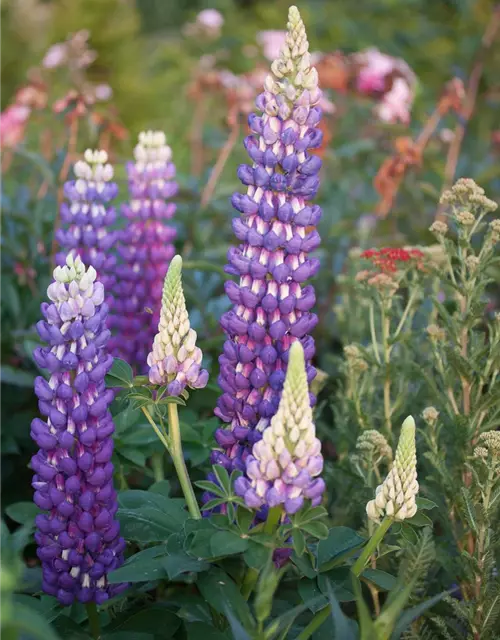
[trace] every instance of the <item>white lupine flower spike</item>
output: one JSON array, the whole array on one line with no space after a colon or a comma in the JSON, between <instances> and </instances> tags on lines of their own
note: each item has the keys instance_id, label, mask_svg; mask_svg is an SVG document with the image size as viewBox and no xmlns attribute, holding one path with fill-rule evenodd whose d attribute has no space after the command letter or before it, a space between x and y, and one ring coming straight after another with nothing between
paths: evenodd
<instances>
[{"instance_id":1,"label":"white lupine flower spike","mask_svg":"<svg viewBox=\"0 0 500 640\"><path fill-rule=\"evenodd\" d=\"M196 346L197 334L190 326L182 285L182 256L176 255L172 260L165 278L162 296L162 304L158 332L154 339L152 350L148 356L147 363L150 367L149 374L149 379L152 384L167 385L168 394L172 396L179 396L186 387L199 388L206 386L208 379L208 371L201 369L202 353L200 348Z\"/></svg>"},{"instance_id":2,"label":"white lupine flower spike","mask_svg":"<svg viewBox=\"0 0 500 640\"><path fill-rule=\"evenodd\" d=\"M415 424L413 417L409 415L403 423L393 466L382 484L377 487L375 499L368 502L366 509L367 514L370 519L378 523L385 515L399 522L412 517L417 513L416 497L419 489L417 480L416 461Z\"/></svg>"}]
</instances>

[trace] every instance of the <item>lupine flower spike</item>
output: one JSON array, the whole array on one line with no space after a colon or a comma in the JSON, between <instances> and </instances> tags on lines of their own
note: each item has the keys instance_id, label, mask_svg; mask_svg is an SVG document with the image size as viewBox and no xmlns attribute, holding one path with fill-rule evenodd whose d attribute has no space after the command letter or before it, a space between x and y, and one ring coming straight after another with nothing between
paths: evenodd
<instances>
[{"instance_id":1,"label":"lupine flower spike","mask_svg":"<svg viewBox=\"0 0 500 640\"><path fill-rule=\"evenodd\" d=\"M250 508L271 507L282 505L288 514L296 513L303 505L305 499L310 499L313 505L319 504L325 487L323 479L318 477L323 470L323 458L321 454L321 443L316 436L309 396L304 354L301 344L297 341L291 346L287 372L279 407L270 424L264 431L262 440L254 444L251 454L246 461L246 477L242 476L236 480L235 489Z\"/></svg>"},{"instance_id":2,"label":"lupine flower spike","mask_svg":"<svg viewBox=\"0 0 500 640\"><path fill-rule=\"evenodd\" d=\"M39 408L45 419L35 418L31 425L31 435L40 448L31 463L35 473L33 480L35 504L48 513L36 516L38 556L42 562L42 586L45 592L56 597L65 606L75 601L101 603L120 592L126 585L110 585L106 575L122 563L125 543L119 534L119 524L115 517L118 506L113 486L112 437L114 426L108 407L113 398L113 390L106 390L104 379L114 360L106 351L110 332L106 327L107 305L104 301L104 287L96 278L96 270L91 266L87 269L79 257L68 255L65 266L54 269L54 281L47 290L51 304L43 303L41 308L45 318L36 325L40 336L49 346L35 349L34 356L38 365L51 373L48 382L41 376L35 379L35 391L39 399Z\"/></svg>"},{"instance_id":3,"label":"lupine flower spike","mask_svg":"<svg viewBox=\"0 0 500 640\"><path fill-rule=\"evenodd\" d=\"M230 469L245 469L245 458L277 410L282 389L291 345L296 341L301 341L305 353L308 382L314 378L315 370L310 364L315 344L309 334L318 322L311 310L316 301L313 286L303 284L318 271L319 261L308 254L319 246L320 239L315 227L321 216L320 206L308 204L318 189L321 160L307 150L321 146L322 134L317 127L321 119L320 98L316 70L311 66L305 29L297 8L291 6L285 44L265 83L265 91L258 96L256 103L262 115L250 114L249 123L252 134L245 139L245 147L254 164L240 166L238 176L247 189L246 195L235 193L231 203L242 215L233 220L233 229L241 245L229 250L227 272L239 276L239 282L226 282L226 292L234 306L220 321L227 337L221 357L219 382L223 392L215 412L230 428L216 431L217 441L223 451L215 451L211 460Z\"/></svg>"},{"instance_id":4,"label":"lupine flower spike","mask_svg":"<svg viewBox=\"0 0 500 640\"><path fill-rule=\"evenodd\" d=\"M114 281L114 272L117 259L109 252L117 240L117 232L110 229L116 218L115 209L109 204L118 194L117 186L113 179L113 168L108 162L107 153L103 150L88 150L84 153L84 159L75 163L74 168L75 180L68 180L64 186L64 194L68 202L63 202L60 209L61 221L64 227L56 231L56 238L62 250L56 257L57 264L63 267L66 263L66 257L69 253L73 258L80 257L84 264L95 269L107 295L111 293Z\"/></svg>"},{"instance_id":5,"label":"lupine flower spike","mask_svg":"<svg viewBox=\"0 0 500 640\"><path fill-rule=\"evenodd\" d=\"M419 488L417 480L415 434L415 421L410 415L403 423L393 466L382 484L377 487L375 499L368 502L366 509L368 517L378 523L381 517L387 516L395 520L400 521L413 517L417 511L416 498Z\"/></svg>"},{"instance_id":6,"label":"lupine flower spike","mask_svg":"<svg viewBox=\"0 0 500 640\"><path fill-rule=\"evenodd\" d=\"M182 256L176 255L172 260L164 282L160 319L157 333L154 339L152 351L148 355L147 362L149 366L149 379L152 384L159 385L167 385L168 394L172 396L179 396L184 390L186 386L192 388L202 388L206 386L208 379L208 372L201 368L202 352L196 345L197 334L190 326L182 285Z\"/></svg>"},{"instance_id":7,"label":"lupine flower spike","mask_svg":"<svg viewBox=\"0 0 500 640\"><path fill-rule=\"evenodd\" d=\"M128 225L121 233L118 245L118 252L122 260L116 269L117 280L110 324L115 333L110 346L114 356L123 358L141 372L145 369L147 355L151 347L159 320L162 287L169 263L175 252L173 243L176 233L175 228L164 223L174 215L176 208L175 203L166 201L176 194L175 167L171 160L172 154L164 133L159 131L149 131L139 134L139 142L134 151L135 163L128 163L127 168L129 184L130 202L122 207L122 212L128 220Z\"/></svg>"}]
</instances>

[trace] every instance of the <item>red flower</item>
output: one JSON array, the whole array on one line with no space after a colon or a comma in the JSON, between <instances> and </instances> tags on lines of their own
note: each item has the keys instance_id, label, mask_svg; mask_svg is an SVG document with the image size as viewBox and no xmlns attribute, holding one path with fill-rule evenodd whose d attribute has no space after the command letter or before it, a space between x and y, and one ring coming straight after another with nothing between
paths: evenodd
<instances>
[{"instance_id":1,"label":"red flower","mask_svg":"<svg viewBox=\"0 0 500 640\"><path fill-rule=\"evenodd\" d=\"M417 249L389 248L383 248L379 250L371 249L364 251L361 255L361 257L371 260L374 266L378 267L382 273L395 273L398 267L397 263L402 262L408 262L412 260L420 260L425 257L423 252Z\"/></svg>"}]
</instances>

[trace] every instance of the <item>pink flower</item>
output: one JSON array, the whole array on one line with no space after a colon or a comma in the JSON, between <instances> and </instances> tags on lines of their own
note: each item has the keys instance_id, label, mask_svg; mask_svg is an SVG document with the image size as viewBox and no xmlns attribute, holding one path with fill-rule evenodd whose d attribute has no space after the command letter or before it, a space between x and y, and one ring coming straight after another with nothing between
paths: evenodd
<instances>
[{"instance_id":1,"label":"pink flower","mask_svg":"<svg viewBox=\"0 0 500 640\"><path fill-rule=\"evenodd\" d=\"M371 48L359 54L358 59L361 63L362 67L358 75L356 83L358 91L361 93L371 94L375 92L383 92L386 78L396 68L396 60L390 56L382 53L375 48Z\"/></svg>"},{"instance_id":2,"label":"pink flower","mask_svg":"<svg viewBox=\"0 0 500 640\"><path fill-rule=\"evenodd\" d=\"M108 84L97 84L94 88L95 99L99 101L106 101L112 98L113 92L111 88Z\"/></svg>"},{"instance_id":3,"label":"pink flower","mask_svg":"<svg viewBox=\"0 0 500 640\"><path fill-rule=\"evenodd\" d=\"M265 30L267 31L262 31L257 34L257 43L261 46L264 55L268 60L273 61L279 57L280 51L285 42L286 31L274 30Z\"/></svg>"},{"instance_id":4,"label":"pink flower","mask_svg":"<svg viewBox=\"0 0 500 640\"><path fill-rule=\"evenodd\" d=\"M58 43L51 46L47 51L42 61L42 66L48 69L53 69L58 67L65 63L67 58L67 45L64 43Z\"/></svg>"},{"instance_id":5,"label":"pink flower","mask_svg":"<svg viewBox=\"0 0 500 640\"><path fill-rule=\"evenodd\" d=\"M215 9L210 9L210 8L201 11L197 16L196 21L200 26L204 27L208 30L219 31L222 27L224 23L224 19L220 12Z\"/></svg>"},{"instance_id":6,"label":"pink flower","mask_svg":"<svg viewBox=\"0 0 500 640\"><path fill-rule=\"evenodd\" d=\"M13 147L23 140L26 124L31 112L30 108L26 106L18 104L12 104L5 109L0 115L0 147Z\"/></svg>"},{"instance_id":7,"label":"pink flower","mask_svg":"<svg viewBox=\"0 0 500 640\"><path fill-rule=\"evenodd\" d=\"M382 100L375 109L375 112L380 119L385 122L392 123L401 122L407 124L410 120L410 112L413 99L413 93L406 81L402 78L396 78L389 92L385 94Z\"/></svg>"}]
</instances>

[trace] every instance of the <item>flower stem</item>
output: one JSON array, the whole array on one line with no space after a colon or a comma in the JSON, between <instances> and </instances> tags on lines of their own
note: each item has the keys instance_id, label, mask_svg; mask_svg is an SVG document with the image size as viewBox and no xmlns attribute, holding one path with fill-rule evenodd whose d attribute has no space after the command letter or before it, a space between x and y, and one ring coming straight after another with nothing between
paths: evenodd
<instances>
[{"instance_id":1,"label":"flower stem","mask_svg":"<svg viewBox=\"0 0 500 640\"><path fill-rule=\"evenodd\" d=\"M99 640L101 637L99 617L96 606L95 602L88 602L86 605L86 609L88 617L89 626L91 635L94 640Z\"/></svg>"},{"instance_id":2,"label":"flower stem","mask_svg":"<svg viewBox=\"0 0 500 640\"><path fill-rule=\"evenodd\" d=\"M153 470L155 482L159 482L164 480L163 452L157 452L152 455L151 460L151 465Z\"/></svg>"},{"instance_id":3,"label":"flower stem","mask_svg":"<svg viewBox=\"0 0 500 640\"><path fill-rule=\"evenodd\" d=\"M248 568L248 569L244 577L241 589L241 593L246 600L249 598L257 582L260 573L255 568ZM269 509L267 519L264 526L264 532L268 534L273 535L280 520L282 515L282 507L274 507Z\"/></svg>"},{"instance_id":4,"label":"flower stem","mask_svg":"<svg viewBox=\"0 0 500 640\"><path fill-rule=\"evenodd\" d=\"M384 358L385 370L384 385L383 389L384 395L384 408L385 426L389 437L392 437L392 426L391 415L392 415L390 394L391 386L391 382L389 369L390 365L390 348L389 344L390 318L384 305L382 302L382 335Z\"/></svg>"},{"instance_id":5,"label":"flower stem","mask_svg":"<svg viewBox=\"0 0 500 640\"><path fill-rule=\"evenodd\" d=\"M191 517L195 519L201 519L201 515L192 485L188 474L183 455L179 422L177 405L173 403L168 403L168 415L170 442L171 442L170 452L181 486Z\"/></svg>"},{"instance_id":6,"label":"flower stem","mask_svg":"<svg viewBox=\"0 0 500 640\"><path fill-rule=\"evenodd\" d=\"M266 522L264 526L264 532L268 534L274 534L275 529L279 522L282 514L282 507L273 507L269 509L267 518Z\"/></svg>"},{"instance_id":7,"label":"flower stem","mask_svg":"<svg viewBox=\"0 0 500 640\"><path fill-rule=\"evenodd\" d=\"M391 518L386 517L374 533L364 548L362 553L356 561L351 570L357 577L361 574L367 563L393 522ZM317 612L311 621L303 631L297 636L296 640L308 640L312 635L326 620L330 614L331 609L330 605Z\"/></svg>"},{"instance_id":8,"label":"flower stem","mask_svg":"<svg viewBox=\"0 0 500 640\"><path fill-rule=\"evenodd\" d=\"M370 307L369 314L370 330L373 347L375 356L378 363L381 364L381 360L380 358L377 339L375 326L374 311L374 306L371 302Z\"/></svg>"},{"instance_id":9,"label":"flower stem","mask_svg":"<svg viewBox=\"0 0 500 640\"><path fill-rule=\"evenodd\" d=\"M152 417L147 408L143 406L142 411L158 437L169 453L171 453L169 443L154 421Z\"/></svg>"},{"instance_id":10,"label":"flower stem","mask_svg":"<svg viewBox=\"0 0 500 640\"><path fill-rule=\"evenodd\" d=\"M364 569L366 564L374 552L392 524L393 522L392 518L385 517L364 548L363 551L356 561L351 570L356 576L360 575Z\"/></svg>"},{"instance_id":11,"label":"flower stem","mask_svg":"<svg viewBox=\"0 0 500 640\"><path fill-rule=\"evenodd\" d=\"M245 600L248 600L257 582L259 574L258 570L249 567L245 574L242 585L241 589L241 593Z\"/></svg>"}]
</instances>

